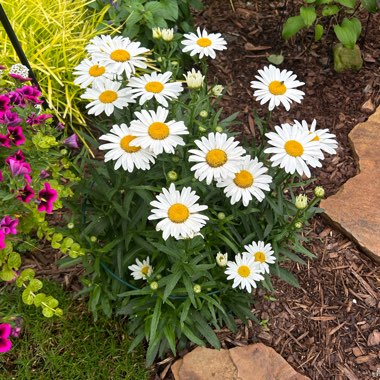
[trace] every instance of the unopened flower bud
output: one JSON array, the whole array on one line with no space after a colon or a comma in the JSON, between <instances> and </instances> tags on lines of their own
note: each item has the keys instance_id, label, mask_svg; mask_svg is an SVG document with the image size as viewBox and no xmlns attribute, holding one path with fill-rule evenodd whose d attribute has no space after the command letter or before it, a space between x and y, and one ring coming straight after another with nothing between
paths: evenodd
<instances>
[{"instance_id":1,"label":"unopened flower bud","mask_svg":"<svg viewBox=\"0 0 380 380\"><path fill-rule=\"evenodd\" d=\"M169 171L167 174L168 179L172 181L176 181L178 178L178 174L174 171Z\"/></svg>"},{"instance_id":2,"label":"unopened flower bud","mask_svg":"<svg viewBox=\"0 0 380 380\"><path fill-rule=\"evenodd\" d=\"M323 198L325 194L325 191L323 187L319 186L315 187L314 191L314 195L319 198Z\"/></svg>"},{"instance_id":3,"label":"unopened flower bud","mask_svg":"<svg viewBox=\"0 0 380 380\"><path fill-rule=\"evenodd\" d=\"M67 155L68 154L68 150L66 149L61 149L60 152L62 155Z\"/></svg>"},{"instance_id":4,"label":"unopened flower bud","mask_svg":"<svg viewBox=\"0 0 380 380\"><path fill-rule=\"evenodd\" d=\"M199 284L195 284L193 287L193 289L194 293L199 294L202 290L201 286Z\"/></svg>"},{"instance_id":5,"label":"unopened flower bud","mask_svg":"<svg viewBox=\"0 0 380 380\"><path fill-rule=\"evenodd\" d=\"M162 35L161 29L158 27L154 28L152 28L152 34L153 38L158 40L161 39Z\"/></svg>"},{"instance_id":6,"label":"unopened flower bud","mask_svg":"<svg viewBox=\"0 0 380 380\"><path fill-rule=\"evenodd\" d=\"M169 29L163 29L161 30L162 38L165 42L169 42L173 40L174 32L173 28Z\"/></svg>"},{"instance_id":7,"label":"unopened flower bud","mask_svg":"<svg viewBox=\"0 0 380 380\"><path fill-rule=\"evenodd\" d=\"M306 208L308 204L308 200L306 195L300 194L302 195L298 195L295 200L295 205L297 209L302 210Z\"/></svg>"},{"instance_id":8,"label":"unopened flower bud","mask_svg":"<svg viewBox=\"0 0 380 380\"><path fill-rule=\"evenodd\" d=\"M295 226L296 229L301 229L303 225L302 222L298 221L299 222L296 222L294 226Z\"/></svg>"},{"instance_id":9,"label":"unopened flower bud","mask_svg":"<svg viewBox=\"0 0 380 380\"><path fill-rule=\"evenodd\" d=\"M200 71L196 71L195 69L192 69L192 71L188 71L187 74L188 75L184 75L187 85L190 89L198 89L202 87L204 82L204 78L205 78Z\"/></svg>"},{"instance_id":10,"label":"unopened flower bud","mask_svg":"<svg viewBox=\"0 0 380 380\"><path fill-rule=\"evenodd\" d=\"M157 290L159 286L158 283L159 282L154 281L150 284L150 288L153 290Z\"/></svg>"},{"instance_id":11,"label":"unopened flower bud","mask_svg":"<svg viewBox=\"0 0 380 380\"><path fill-rule=\"evenodd\" d=\"M203 118L207 118L208 116L208 112L205 110L201 110L203 111L200 111L199 115Z\"/></svg>"},{"instance_id":12,"label":"unopened flower bud","mask_svg":"<svg viewBox=\"0 0 380 380\"><path fill-rule=\"evenodd\" d=\"M162 275L161 274L157 274L156 277L159 281L162 277Z\"/></svg>"},{"instance_id":13,"label":"unopened flower bud","mask_svg":"<svg viewBox=\"0 0 380 380\"><path fill-rule=\"evenodd\" d=\"M172 66L178 66L179 63L178 60L172 60L171 63Z\"/></svg>"},{"instance_id":14,"label":"unopened flower bud","mask_svg":"<svg viewBox=\"0 0 380 380\"><path fill-rule=\"evenodd\" d=\"M219 220L224 220L226 216L225 213L221 212L220 211L217 215L217 216Z\"/></svg>"},{"instance_id":15,"label":"unopened flower bud","mask_svg":"<svg viewBox=\"0 0 380 380\"><path fill-rule=\"evenodd\" d=\"M202 126L199 126L198 129L200 132L206 132L207 130L208 129Z\"/></svg>"},{"instance_id":16,"label":"unopened flower bud","mask_svg":"<svg viewBox=\"0 0 380 380\"><path fill-rule=\"evenodd\" d=\"M180 161L180 157L176 156L174 156L173 155L172 160L174 163L178 163Z\"/></svg>"},{"instance_id":17,"label":"unopened flower bud","mask_svg":"<svg viewBox=\"0 0 380 380\"><path fill-rule=\"evenodd\" d=\"M220 252L219 251L216 257L216 263L221 267L225 267L227 265L228 257L228 253L223 254Z\"/></svg>"},{"instance_id":18,"label":"unopened flower bud","mask_svg":"<svg viewBox=\"0 0 380 380\"><path fill-rule=\"evenodd\" d=\"M220 96L223 92L224 88L222 85L214 85L216 86L212 87L211 91L212 95L216 96L216 97Z\"/></svg>"},{"instance_id":19,"label":"unopened flower bud","mask_svg":"<svg viewBox=\"0 0 380 380\"><path fill-rule=\"evenodd\" d=\"M67 226L68 229L73 229L74 227L74 223L70 222L72 223L68 223Z\"/></svg>"},{"instance_id":20,"label":"unopened flower bud","mask_svg":"<svg viewBox=\"0 0 380 380\"><path fill-rule=\"evenodd\" d=\"M223 128L221 126L217 126L216 128L215 126L215 131L221 133L223 132Z\"/></svg>"},{"instance_id":21,"label":"unopened flower bud","mask_svg":"<svg viewBox=\"0 0 380 380\"><path fill-rule=\"evenodd\" d=\"M96 242L97 241L97 237L95 236L91 236L90 239L91 242Z\"/></svg>"}]
</instances>

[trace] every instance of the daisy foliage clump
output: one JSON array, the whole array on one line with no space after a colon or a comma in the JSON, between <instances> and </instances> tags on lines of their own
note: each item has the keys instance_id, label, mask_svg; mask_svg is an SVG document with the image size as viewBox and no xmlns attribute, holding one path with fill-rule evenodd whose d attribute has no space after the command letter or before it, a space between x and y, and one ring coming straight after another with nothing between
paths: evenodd
<instances>
[{"instance_id":1,"label":"daisy foliage clump","mask_svg":"<svg viewBox=\"0 0 380 380\"><path fill-rule=\"evenodd\" d=\"M84 282L90 294L89 308L96 314L101 311L108 315L114 312L128 316L128 332L135 336L133 346L148 338L147 363L151 364L156 355L163 355L169 348L174 354L189 341L201 345L207 342L215 347L221 347L213 329L225 327L236 330L235 318L244 322L255 317L252 305L258 287L273 291L272 275L297 286L297 278L282 265L288 260L295 261L301 265L314 256L304 244L306 240L302 227L307 225L311 216L321 211L317 206L323 191L307 191L315 168L320 168L327 155L335 153L337 146L335 138L326 128L316 129L316 122L298 121L276 125L255 115L257 130L250 136L241 134L242 127L235 114L225 117L218 107L223 91L221 84L210 83L207 77L207 60L217 59L227 45L221 34L202 30L182 36L171 31L166 39L158 38L162 30L158 28L151 31L158 46L149 52L140 43L121 36L102 36L94 38L87 48L88 58L76 68L78 86L86 87L83 97L89 100L89 113L94 115L97 140L89 138L89 144L99 149L95 159L84 158L82 164L85 169L84 178L75 189L77 209L73 208L74 238L85 246L88 254L75 260L83 263L88 275ZM282 105L288 110L302 100L304 93L297 88L304 84L293 72L269 66L261 70L252 85L255 90L253 97L270 110ZM301 186L306 194L305 208L298 208L295 201ZM194 62L188 68L180 57L187 52Z\"/></svg>"}]
</instances>

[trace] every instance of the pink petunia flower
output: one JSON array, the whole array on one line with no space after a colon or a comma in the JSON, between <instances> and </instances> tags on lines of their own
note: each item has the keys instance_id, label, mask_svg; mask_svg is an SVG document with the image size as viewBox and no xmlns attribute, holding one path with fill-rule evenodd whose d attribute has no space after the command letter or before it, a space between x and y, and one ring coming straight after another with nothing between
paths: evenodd
<instances>
[{"instance_id":1,"label":"pink petunia flower","mask_svg":"<svg viewBox=\"0 0 380 380\"><path fill-rule=\"evenodd\" d=\"M25 203L29 203L34 196L35 194L34 190L28 185L30 184L26 184L23 188L18 190L18 195L15 197Z\"/></svg>"},{"instance_id":2,"label":"pink petunia flower","mask_svg":"<svg viewBox=\"0 0 380 380\"><path fill-rule=\"evenodd\" d=\"M24 175L24 176L29 174L31 173L31 169L30 164L24 161L24 162L11 158L10 160L9 158L9 163L11 174L14 176Z\"/></svg>"},{"instance_id":3,"label":"pink petunia flower","mask_svg":"<svg viewBox=\"0 0 380 380\"><path fill-rule=\"evenodd\" d=\"M56 190L52 188L51 188L50 184L46 182L44 185L44 189L41 190L38 194L38 200L39 204L38 207L38 211L42 212L45 211L48 213L51 213L53 209L53 205L54 201L58 199L58 194Z\"/></svg>"},{"instance_id":4,"label":"pink petunia flower","mask_svg":"<svg viewBox=\"0 0 380 380\"><path fill-rule=\"evenodd\" d=\"M22 145L25 141L25 136L23 135L23 131L21 126L8 126L7 128L8 132L7 136L10 141L16 146Z\"/></svg>"},{"instance_id":5,"label":"pink petunia flower","mask_svg":"<svg viewBox=\"0 0 380 380\"><path fill-rule=\"evenodd\" d=\"M17 93L22 95L23 99L34 104L40 104L44 103L38 98L41 96L41 93L36 86L24 86L21 88L16 89Z\"/></svg>"},{"instance_id":6,"label":"pink petunia flower","mask_svg":"<svg viewBox=\"0 0 380 380\"><path fill-rule=\"evenodd\" d=\"M19 221L17 218L12 220L10 216L5 216L0 222L0 230L2 230L6 235L11 234L15 235L17 234L17 230L16 228L19 222Z\"/></svg>"},{"instance_id":7,"label":"pink petunia flower","mask_svg":"<svg viewBox=\"0 0 380 380\"><path fill-rule=\"evenodd\" d=\"M21 150L17 150L13 155L7 157L5 160L6 163L9 164L9 161L13 159L14 160L21 162L23 162L25 161L25 157L23 152Z\"/></svg>"},{"instance_id":8,"label":"pink petunia flower","mask_svg":"<svg viewBox=\"0 0 380 380\"><path fill-rule=\"evenodd\" d=\"M12 331L10 324L6 323L2 324L0 324L0 353L2 353L6 352L10 350L12 346L12 342L8 339L11 334L11 329Z\"/></svg>"},{"instance_id":9,"label":"pink petunia flower","mask_svg":"<svg viewBox=\"0 0 380 380\"><path fill-rule=\"evenodd\" d=\"M65 139L62 143L67 146L71 148L72 149L79 149L79 144L78 137L75 133Z\"/></svg>"},{"instance_id":10,"label":"pink petunia flower","mask_svg":"<svg viewBox=\"0 0 380 380\"><path fill-rule=\"evenodd\" d=\"M0 134L0 146L2 146L7 148L11 147L10 146L11 141L9 140L8 136Z\"/></svg>"},{"instance_id":11,"label":"pink petunia flower","mask_svg":"<svg viewBox=\"0 0 380 380\"><path fill-rule=\"evenodd\" d=\"M31 113L27 119L26 122L30 125L36 125L40 124L45 121L53 117L53 115L49 114L44 114L38 115L34 113Z\"/></svg>"},{"instance_id":12,"label":"pink petunia flower","mask_svg":"<svg viewBox=\"0 0 380 380\"><path fill-rule=\"evenodd\" d=\"M9 74L9 76L23 83L23 82L30 81L33 79L31 78L26 77L28 78L26 78L18 74L11 73L13 74Z\"/></svg>"},{"instance_id":13,"label":"pink petunia flower","mask_svg":"<svg viewBox=\"0 0 380 380\"><path fill-rule=\"evenodd\" d=\"M4 249L6 245L5 240L6 235L5 234L4 232L0 230L0 249Z\"/></svg>"},{"instance_id":14,"label":"pink petunia flower","mask_svg":"<svg viewBox=\"0 0 380 380\"><path fill-rule=\"evenodd\" d=\"M18 116L18 114L9 110L6 111L0 114L0 123L7 125L16 125L20 123L22 119Z\"/></svg>"}]
</instances>

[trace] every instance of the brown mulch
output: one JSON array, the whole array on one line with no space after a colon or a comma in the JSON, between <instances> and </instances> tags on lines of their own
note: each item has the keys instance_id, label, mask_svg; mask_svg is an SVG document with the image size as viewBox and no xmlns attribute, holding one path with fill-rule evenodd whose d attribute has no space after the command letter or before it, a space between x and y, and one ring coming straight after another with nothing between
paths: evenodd
<instances>
[{"instance_id":1,"label":"brown mulch","mask_svg":"<svg viewBox=\"0 0 380 380\"><path fill-rule=\"evenodd\" d=\"M258 70L269 63L266 57L270 54L284 54L285 60L281 67L295 72L300 80L307 84L301 89L307 93L301 105L294 105L288 114L284 109L274 111L273 125L305 119L310 123L315 117L318 128L329 128L331 132L336 134L339 146L337 155L327 157L322 168L314 172L317 178L316 185L323 185L328 196L336 193L345 182L357 173L357 167L348 139L348 134L356 124L366 120L370 111L364 111L363 104L368 101L373 104L373 109L380 104L380 13L372 17L365 41L359 40L364 59L364 67L358 72L347 72L338 74L333 71L331 44L333 37L330 33L323 43L314 43L310 34L305 33L294 40L286 43L281 39L281 28L285 19L296 12L295 1L233 1L234 12L228 0L206 0L204 9L196 18L197 24L211 32L221 32L228 43L228 49L211 61L210 80L227 87L227 92L221 104L226 115L239 111L242 131L249 135L254 127L252 111L255 107L264 116L268 108L255 102L250 84ZM360 252L353 243L319 217L313 221L308 237L313 241L310 248L318 257L304 266L289 263L289 267L299 280L300 288L295 288L275 280L275 301L268 300L264 291L259 291L255 308L257 315L263 322L261 327L253 323L249 327L242 325L236 334L223 330L218 333L224 348L261 342L272 347L286 359L297 371L314 379L339 379L360 380L380 378L380 342L375 330L380 328L380 267ZM155 379L172 379L169 369L170 358L155 367Z\"/></svg>"}]
</instances>

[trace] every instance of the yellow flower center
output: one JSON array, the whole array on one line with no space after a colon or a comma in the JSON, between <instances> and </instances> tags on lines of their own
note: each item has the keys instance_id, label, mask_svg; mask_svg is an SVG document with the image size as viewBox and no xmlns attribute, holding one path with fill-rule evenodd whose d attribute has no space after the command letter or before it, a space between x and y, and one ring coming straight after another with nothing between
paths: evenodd
<instances>
[{"instance_id":1,"label":"yellow flower center","mask_svg":"<svg viewBox=\"0 0 380 380\"><path fill-rule=\"evenodd\" d=\"M89 70L89 75L93 77L98 77L104 74L105 70L105 68L104 66L94 65L95 66L91 66Z\"/></svg>"},{"instance_id":2,"label":"yellow flower center","mask_svg":"<svg viewBox=\"0 0 380 380\"><path fill-rule=\"evenodd\" d=\"M214 168L219 167L223 165L227 162L227 155L223 150L219 149L211 149L206 155L206 161L209 165L210 166Z\"/></svg>"},{"instance_id":3,"label":"yellow flower center","mask_svg":"<svg viewBox=\"0 0 380 380\"><path fill-rule=\"evenodd\" d=\"M202 37L197 40L197 44L202 47L207 47L211 45L212 43L212 41L208 38Z\"/></svg>"},{"instance_id":4,"label":"yellow flower center","mask_svg":"<svg viewBox=\"0 0 380 380\"><path fill-rule=\"evenodd\" d=\"M298 157L302 155L304 151L302 144L297 141L293 140L288 140L285 144L285 150L289 156Z\"/></svg>"},{"instance_id":5,"label":"yellow flower center","mask_svg":"<svg viewBox=\"0 0 380 380\"><path fill-rule=\"evenodd\" d=\"M147 266L143 266L141 269L141 273L145 275L146 276L148 276L149 270L150 269L149 266L145 265Z\"/></svg>"},{"instance_id":6,"label":"yellow flower center","mask_svg":"<svg viewBox=\"0 0 380 380\"><path fill-rule=\"evenodd\" d=\"M246 188L251 187L254 181L254 177L253 176L249 171L245 170L242 170L236 174L234 179L234 183L239 187L242 188Z\"/></svg>"},{"instance_id":7,"label":"yellow flower center","mask_svg":"<svg viewBox=\"0 0 380 380\"><path fill-rule=\"evenodd\" d=\"M283 82L277 81L272 81L269 85L269 91L274 95L282 95L285 93L287 89Z\"/></svg>"},{"instance_id":8,"label":"yellow flower center","mask_svg":"<svg viewBox=\"0 0 380 380\"><path fill-rule=\"evenodd\" d=\"M138 146L130 146L130 142L136 138L136 137L131 135L127 135L123 137L120 142L120 145L123 150L128 153L134 153L140 150L142 148Z\"/></svg>"},{"instance_id":9,"label":"yellow flower center","mask_svg":"<svg viewBox=\"0 0 380 380\"><path fill-rule=\"evenodd\" d=\"M242 277L246 278L247 277L250 275L251 271L249 267L245 265L240 265L242 266L239 266L238 270L238 274Z\"/></svg>"},{"instance_id":10,"label":"yellow flower center","mask_svg":"<svg viewBox=\"0 0 380 380\"><path fill-rule=\"evenodd\" d=\"M176 203L171 206L170 207L168 211L168 217L172 222L177 223L181 223L185 222L188 218L190 214L188 207L184 205L179 203Z\"/></svg>"},{"instance_id":11,"label":"yellow flower center","mask_svg":"<svg viewBox=\"0 0 380 380\"><path fill-rule=\"evenodd\" d=\"M106 90L99 95L99 98L100 102L105 103L112 103L118 98L118 94L114 91L110 90Z\"/></svg>"},{"instance_id":12,"label":"yellow flower center","mask_svg":"<svg viewBox=\"0 0 380 380\"><path fill-rule=\"evenodd\" d=\"M153 139L158 140L162 140L169 136L169 132L170 132L168 127L165 123L159 122L154 122L149 126L148 131L149 136Z\"/></svg>"},{"instance_id":13,"label":"yellow flower center","mask_svg":"<svg viewBox=\"0 0 380 380\"><path fill-rule=\"evenodd\" d=\"M121 49L117 49L112 52L110 56L111 59L117 62L124 62L129 60L130 59L130 55L128 51Z\"/></svg>"},{"instance_id":14,"label":"yellow flower center","mask_svg":"<svg viewBox=\"0 0 380 380\"><path fill-rule=\"evenodd\" d=\"M264 253L264 252L259 251L257 252L256 252L254 256L255 256L255 260L256 262L265 263L266 259L266 257Z\"/></svg>"},{"instance_id":15,"label":"yellow flower center","mask_svg":"<svg viewBox=\"0 0 380 380\"><path fill-rule=\"evenodd\" d=\"M145 86L146 91L155 93L159 93L164 89L164 85L160 82L156 81L151 81L153 82L148 82Z\"/></svg>"}]
</instances>

